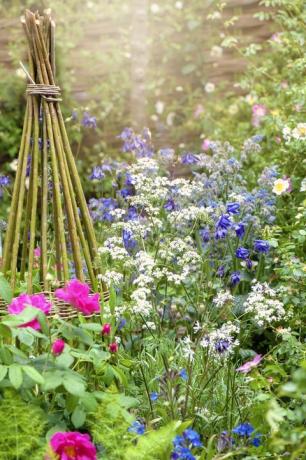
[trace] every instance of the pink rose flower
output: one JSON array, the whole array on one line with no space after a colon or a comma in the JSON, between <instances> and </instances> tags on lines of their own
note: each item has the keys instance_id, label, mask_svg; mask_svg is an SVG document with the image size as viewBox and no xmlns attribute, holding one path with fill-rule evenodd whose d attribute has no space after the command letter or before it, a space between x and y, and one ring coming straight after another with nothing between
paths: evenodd
<instances>
[{"instance_id":1,"label":"pink rose flower","mask_svg":"<svg viewBox=\"0 0 306 460\"><path fill-rule=\"evenodd\" d=\"M54 294L57 298L66 302L73 306L80 311L85 315L89 315L100 311L99 298L99 294L90 294L90 289L87 283L83 283L76 279L73 279L68 282L64 288L57 289Z\"/></svg>"},{"instance_id":2,"label":"pink rose flower","mask_svg":"<svg viewBox=\"0 0 306 460\"><path fill-rule=\"evenodd\" d=\"M102 332L101 330L102 335L109 335L111 331L111 325L109 323L105 323L102 327Z\"/></svg>"},{"instance_id":3,"label":"pink rose flower","mask_svg":"<svg viewBox=\"0 0 306 460\"><path fill-rule=\"evenodd\" d=\"M53 355L57 356L61 354L63 351L65 347L65 343L64 340L60 339L58 339L54 341L51 347L51 352L52 350Z\"/></svg>"},{"instance_id":4,"label":"pink rose flower","mask_svg":"<svg viewBox=\"0 0 306 460\"><path fill-rule=\"evenodd\" d=\"M252 368L257 366L261 361L262 359L262 355L258 354L256 354L252 360L248 361L238 368L236 370L243 373L248 373Z\"/></svg>"},{"instance_id":5,"label":"pink rose flower","mask_svg":"<svg viewBox=\"0 0 306 460\"><path fill-rule=\"evenodd\" d=\"M20 294L16 299L15 297L8 307L8 311L10 314L17 315L21 313L27 306L31 306L41 311L46 315L50 314L52 307L52 303L48 302L44 294L36 294L32 295L24 294ZM23 324L18 327L30 327L36 330L40 330L41 328L39 321L36 318L31 321Z\"/></svg>"},{"instance_id":6,"label":"pink rose flower","mask_svg":"<svg viewBox=\"0 0 306 460\"><path fill-rule=\"evenodd\" d=\"M115 353L118 352L118 348L119 348L117 343L115 342L111 343L109 346L109 350L111 353Z\"/></svg>"},{"instance_id":7,"label":"pink rose flower","mask_svg":"<svg viewBox=\"0 0 306 460\"><path fill-rule=\"evenodd\" d=\"M58 460L97 460L97 454L96 449L90 438L89 434L84 434L77 432L57 432L51 437L50 444L52 450L58 456Z\"/></svg>"}]
</instances>

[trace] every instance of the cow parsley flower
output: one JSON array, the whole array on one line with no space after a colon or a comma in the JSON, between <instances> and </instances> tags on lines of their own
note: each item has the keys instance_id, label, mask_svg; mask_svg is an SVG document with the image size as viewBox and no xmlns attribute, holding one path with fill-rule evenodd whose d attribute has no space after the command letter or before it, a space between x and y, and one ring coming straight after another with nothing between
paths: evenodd
<instances>
[{"instance_id":1,"label":"cow parsley flower","mask_svg":"<svg viewBox=\"0 0 306 460\"><path fill-rule=\"evenodd\" d=\"M248 296L244 304L245 312L251 314L253 322L257 324L260 327L267 325L280 320L285 314L284 305L276 298L277 292L268 286L267 282L262 284L257 282L258 283L253 284L251 292Z\"/></svg>"}]
</instances>

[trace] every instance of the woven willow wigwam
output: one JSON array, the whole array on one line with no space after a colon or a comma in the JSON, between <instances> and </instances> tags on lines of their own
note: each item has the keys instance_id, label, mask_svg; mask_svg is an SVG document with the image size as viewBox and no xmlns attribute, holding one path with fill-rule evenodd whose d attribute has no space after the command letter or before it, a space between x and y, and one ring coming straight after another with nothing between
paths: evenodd
<instances>
[{"instance_id":1,"label":"woven willow wigwam","mask_svg":"<svg viewBox=\"0 0 306 460\"><path fill-rule=\"evenodd\" d=\"M22 65L27 75L28 83L26 91L27 101L16 175L3 252L2 270L10 280L13 290L17 279L26 280L28 294L33 292L34 273L37 272L34 248L40 246L39 272L42 291L50 292L49 272L53 272L58 284L62 285L71 278L71 267L74 268L76 278L83 282L88 275L92 288L97 288L95 263L97 244L93 226L67 135L60 107L61 95L60 89L55 82L55 60L54 23L49 15L42 16L27 11L21 21L27 39L28 55L28 68Z\"/></svg>"}]
</instances>

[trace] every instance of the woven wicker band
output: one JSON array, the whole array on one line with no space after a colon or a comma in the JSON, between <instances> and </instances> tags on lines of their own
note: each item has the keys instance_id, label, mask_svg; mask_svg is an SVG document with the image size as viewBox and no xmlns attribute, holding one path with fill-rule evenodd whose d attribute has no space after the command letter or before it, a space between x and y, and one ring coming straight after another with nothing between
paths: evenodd
<instances>
[{"instance_id":1,"label":"woven wicker band","mask_svg":"<svg viewBox=\"0 0 306 460\"><path fill-rule=\"evenodd\" d=\"M60 88L60 87L53 85L39 84L31 83L27 85L26 95L39 95L47 101L50 102L55 102L63 100L59 97L61 95Z\"/></svg>"}]
</instances>

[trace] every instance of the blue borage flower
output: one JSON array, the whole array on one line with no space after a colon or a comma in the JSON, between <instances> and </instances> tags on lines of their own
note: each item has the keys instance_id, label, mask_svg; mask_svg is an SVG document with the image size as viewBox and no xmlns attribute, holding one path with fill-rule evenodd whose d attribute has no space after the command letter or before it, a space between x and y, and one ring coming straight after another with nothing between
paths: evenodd
<instances>
[{"instance_id":1,"label":"blue borage flower","mask_svg":"<svg viewBox=\"0 0 306 460\"><path fill-rule=\"evenodd\" d=\"M187 371L184 367L179 373L179 375L182 379L186 381L188 380L188 376Z\"/></svg>"},{"instance_id":2,"label":"blue borage flower","mask_svg":"<svg viewBox=\"0 0 306 460\"><path fill-rule=\"evenodd\" d=\"M254 243L254 250L261 253L266 253L270 250L270 246L268 242L269 241L261 240L255 240Z\"/></svg>"},{"instance_id":3,"label":"blue borage flower","mask_svg":"<svg viewBox=\"0 0 306 460\"><path fill-rule=\"evenodd\" d=\"M222 340L217 341L214 346L216 351L221 354L228 350L230 348L230 344L228 340L224 339L220 339Z\"/></svg>"},{"instance_id":4,"label":"blue borage flower","mask_svg":"<svg viewBox=\"0 0 306 460\"><path fill-rule=\"evenodd\" d=\"M261 436L263 436L259 433L255 434L255 430L253 426L249 423L242 423L235 427L232 431L235 434L243 438L251 439L250 440L252 445L256 447L260 446L261 444Z\"/></svg>"},{"instance_id":5,"label":"blue borage flower","mask_svg":"<svg viewBox=\"0 0 306 460\"><path fill-rule=\"evenodd\" d=\"M157 401L159 397L159 394L156 392L151 392L150 395L150 400L153 402Z\"/></svg>"},{"instance_id":6,"label":"blue borage flower","mask_svg":"<svg viewBox=\"0 0 306 460\"><path fill-rule=\"evenodd\" d=\"M174 450L171 455L171 460L196 460L191 450L193 448L197 448L204 447L200 439L200 435L196 431L192 429L186 429L181 435L177 435L173 440Z\"/></svg>"},{"instance_id":7,"label":"blue borage flower","mask_svg":"<svg viewBox=\"0 0 306 460\"><path fill-rule=\"evenodd\" d=\"M254 431L254 427L249 423L243 423L241 424L240 424L233 429L232 432L240 436L245 437L243 436L249 437Z\"/></svg>"},{"instance_id":8,"label":"blue borage flower","mask_svg":"<svg viewBox=\"0 0 306 460\"><path fill-rule=\"evenodd\" d=\"M250 254L248 249L242 247L238 247L240 248L237 248L236 253L236 257L241 259L244 260L248 258Z\"/></svg>"},{"instance_id":9,"label":"blue borage flower","mask_svg":"<svg viewBox=\"0 0 306 460\"><path fill-rule=\"evenodd\" d=\"M135 433L139 435L143 435L145 432L145 425L140 423L139 421L134 421L128 429L128 432Z\"/></svg>"}]
</instances>

